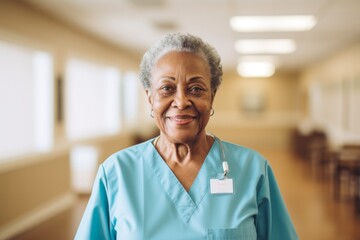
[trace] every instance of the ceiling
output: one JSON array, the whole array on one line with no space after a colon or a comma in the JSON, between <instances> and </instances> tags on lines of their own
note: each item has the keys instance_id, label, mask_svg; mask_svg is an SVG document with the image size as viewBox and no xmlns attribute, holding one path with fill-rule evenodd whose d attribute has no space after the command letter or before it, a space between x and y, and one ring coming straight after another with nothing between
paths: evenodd
<instances>
[{"instance_id":1,"label":"ceiling","mask_svg":"<svg viewBox=\"0 0 360 240\"><path fill-rule=\"evenodd\" d=\"M290 38L295 40L298 49L290 54L279 54L274 56L276 61L277 69L290 70L298 70L333 54L360 39L360 0L354 0L217 0L21 0L40 9L63 21L71 24L103 39L127 49L141 56L147 48L161 37L166 32L188 32L202 38L216 48L221 56L224 68L229 69L235 68L240 58L245 57L235 52L234 45L235 41L239 39L262 39L266 38L277 39ZM312 29L304 32L293 32L241 33L234 32L230 27L229 21L231 16L249 16L252 15L315 15L318 24Z\"/></svg>"}]
</instances>

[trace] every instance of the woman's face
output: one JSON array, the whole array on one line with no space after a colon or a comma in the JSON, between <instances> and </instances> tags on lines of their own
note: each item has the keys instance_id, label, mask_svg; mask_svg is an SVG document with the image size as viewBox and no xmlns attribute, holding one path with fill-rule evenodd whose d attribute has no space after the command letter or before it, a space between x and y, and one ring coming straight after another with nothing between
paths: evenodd
<instances>
[{"instance_id":1,"label":"woman's face","mask_svg":"<svg viewBox=\"0 0 360 240\"><path fill-rule=\"evenodd\" d=\"M151 90L147 92L148 98L153 110L154 119L162 134L167 137L169 141L176 143L189 143L195 141L197 137L201 133L205 133L205 126L207 125L210 115L210 111L212 106L213 96L211 89L210 74L210 68L206 61L192 53L172 51L159 58L152 71Z\"/></svg>"}]
</instances>

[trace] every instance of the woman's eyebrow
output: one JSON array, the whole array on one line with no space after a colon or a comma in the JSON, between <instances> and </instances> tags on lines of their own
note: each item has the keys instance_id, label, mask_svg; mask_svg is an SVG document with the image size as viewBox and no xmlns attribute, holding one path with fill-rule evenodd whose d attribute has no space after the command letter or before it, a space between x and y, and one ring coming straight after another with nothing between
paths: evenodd
<instances>
[{"instance_id":1,"label":"woman's eyebrow","mask_svg":"<svg viewBox=\"0 0 360 240\"><path fill-rule=\"evenodd\" d=\"M200 82L205 83L206 79L205 81L205 77L201 76L194 76L190 78L189 77L188 82Z\"/></svg>"},{"instance_id":2,"label":"woman's eyebrow","mask_svg":"<svg viewBox=\"0 0 360 240\"><path fill-rule=\"evenodd\" d=\"M161 75L160 80L170 80L174 81L177 79L175 77L164 75L166 76L162 76Z\"/></svg>"},{"instance_id":3,"label":"woman's eyebrow","mask_svg":"<svg viewBox=\"0 0 360 240\"><path fill-rule=\"evenodd\" d=\"M185 81L190 82L200 82L205 83L206 79L204 76L198 75L194 75L196 76L192 76ZM176 77L172 76L164 75L165 76L160 76L159 79L161 81L176 81Z\"/></svg>"}]
</instances>

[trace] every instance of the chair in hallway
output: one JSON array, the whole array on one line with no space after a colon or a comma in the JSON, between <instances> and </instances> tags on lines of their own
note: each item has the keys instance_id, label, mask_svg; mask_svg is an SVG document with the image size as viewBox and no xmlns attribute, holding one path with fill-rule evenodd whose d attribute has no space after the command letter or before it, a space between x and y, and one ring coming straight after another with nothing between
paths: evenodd
<instances>
[{"instance_id":1,"label":"chair in hallway","mask_svg":"<svg viewBox=\"0 0 360 240\"><path fill-rule=\"evenodd\" d=\"M333 158L333 153L328 149L327 136L323 131L315 130L307 134L303 134L298 131L295 132L294 137L294 150L297 155L306 160L311 164L311 169L314 174L318 176L324 176L324 173L328 174L329 166L330 168Z\"/></svg>"},{"instance_id":2,"label":"chair in hallway","mask_svg":"<svg viewBox=\"0 0 360 240\"><path fill-rule=\"evenodd\" d=\"M334 160L334 196L336 200L339 200L342 194L342 188L345 187L347 188L347 197L353 198L356 206L357 212L360 212L360 145L344 145L340 151L335 155Z\"/></svg>"}]
</instances>

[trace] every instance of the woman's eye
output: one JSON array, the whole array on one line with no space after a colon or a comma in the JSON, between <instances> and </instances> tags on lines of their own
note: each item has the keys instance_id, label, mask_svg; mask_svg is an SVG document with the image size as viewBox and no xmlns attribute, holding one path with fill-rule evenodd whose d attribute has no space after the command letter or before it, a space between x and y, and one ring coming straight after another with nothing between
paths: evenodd
<instances>
[{"instance_id":1,"label":"woman's eye","mask_svg":"<svg viewBox=\"0 0 360 240\"><path fill-rule=\"evenodd\" d=\"M170 86L163 86L159 89L163 92L166 93L170 93L174 91L174 88Z\"/></svg>"},{"instance_id":2,"label":"woman's eye","mask_svg":"<svg viewBox=\"0 0 360 240\"><path fill-rule=\"evenodd\" d=\"M203 88L197 86L193 86L195 87L192 87L189 89L191 93L199 94L200 93L203 91Z\"/></svg>"}]
</instances>

